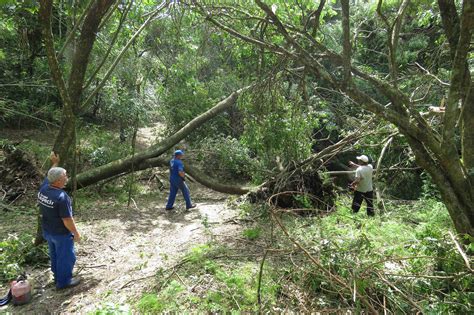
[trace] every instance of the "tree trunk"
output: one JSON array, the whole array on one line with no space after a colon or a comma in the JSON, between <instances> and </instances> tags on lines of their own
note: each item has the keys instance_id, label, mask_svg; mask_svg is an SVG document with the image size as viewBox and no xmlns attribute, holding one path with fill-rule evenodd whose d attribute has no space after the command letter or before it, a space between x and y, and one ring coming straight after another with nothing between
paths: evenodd
<instances>
[{"instance_id":1,"label":"tree trunk","mask_svg":"<svg viewBox=\"0 0 474 315\"><path fill-rule=\"evenodd\" d=\"M422 144L420 141L412 137L406 135L406 138L415 155L417 164L426 170L431 176L433 181L439 189L443 201L453 221L455 227L458 233L474 236L474 214L472 210L472 202L465 202L466 198L470 195L467 190L469 189L470 185L465 177L464 182L464 188L452 184L450 177L449 170L443 169L442 165L447 163L441 163L434 159L430 153Z\"/></svg>"},{"instance_id":2,"label":"tree trunk","mask_svg":"<svg viewBox=\"0 0 474 315\"><path fill-rule=\"evenodd\" d=\"M76 119L79 112L84 83L85 76L89 62L89 58L96 39L98 28L101 21L115 0L90 0L92 1L85 14L85 19L81 29L77 44L78 49L75 50L72 58L70 75L67 84L64 78L64 74L59 63L54 45L54 40L52 32L51 24L53 4L52 0L40 0L39 16L42 27L43 36L48 62L53 80L59 91L63 105L62 118L63 123L56 137L53 150L61 155L60 163L68 169L74 164L72 159L73 155L72 152L75 148L76 132Z\"/></svg>"},{"instance_id":3,"label":"tree trunk","mask_svg":"<svg viewBox=\"0 0 474 315\"><path fill-rule=\"evenodd\" d=\"M101 180L129 172L132 168L137 166L148 159L157 157L161 155L171 148L195 130L204 124L208 121L224 111L234 105L239 95L249 87L247 87L235 92L204 113L195 118L173 135L154 145L145 151L137 153L131 156L121 159L112 162L94 169L85 172L78 175L77 180L77 187L80 188L88 186L98 182Z\"/></svg>"},{"instance_id":4,"label":"tree trunk","mask_svg":"<svg viewBox=\"0 0 474 315\"><path fill-rule=\"evenodd\" d=\"M189 175L199 183L215 191L229 194L238 195L242 195L250 192L250 188L223 184L214 180L203 173L189 163L185 161L185 171L187 175ZM142 162L137 166L135 170L141 170L154 167L160 166L165 167L169 167L169 161L164 158L152 158L154 159L149 159Z\"/></svg>"}]
</instances>

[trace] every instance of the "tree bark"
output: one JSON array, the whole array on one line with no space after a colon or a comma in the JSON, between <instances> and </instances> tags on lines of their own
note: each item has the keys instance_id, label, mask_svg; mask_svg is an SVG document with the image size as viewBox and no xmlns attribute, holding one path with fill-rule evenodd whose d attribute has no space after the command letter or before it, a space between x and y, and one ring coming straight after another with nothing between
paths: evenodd
<instances>
[{"instance_id":1,"label":"tree bark","mask_svg":"<svg viewBox=\"0 0 474 315\"><path fill-rule=\"evenodd\" d=\"M185 172L189 175L199 183L215 191L221 192L226 194L241 195L248 193L251 189L247 187L242 187L238 186L228 185L218 182L203 173L189 163L185 161ZM169 167L169 161L164 158L159 157L146 160L142 162L136 166L136 170L141 170L154 167Z\"/></svg>"}]
</instances>

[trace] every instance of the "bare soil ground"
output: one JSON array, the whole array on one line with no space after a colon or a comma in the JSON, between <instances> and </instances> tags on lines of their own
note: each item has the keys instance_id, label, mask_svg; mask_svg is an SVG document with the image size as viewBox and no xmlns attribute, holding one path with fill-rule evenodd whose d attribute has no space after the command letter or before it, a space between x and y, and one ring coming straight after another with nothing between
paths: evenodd
<instances>
[{"instance_id":1,"label":"bare soil ground","mask_svg":"<svg viewBox=\"0 0 474 315\"><path fill-rule=\"evenodd\" d=\"M232 220L237 214L235 209L230 208L226 203L227 196L196 185L191 185L192 195L199 206L191 211L185 211L182 198L177 199L177 209L170 212L164 210L167 191L151 194L142 199L135 199L136 203L129 208L113 199L99 200L87 210L83 210L76 216L83 239L76 247L77 257L75 272L83 281L79 286L59 291L55 289L52 280L52 275L47 266L28 271L30 277L34 282L34 298L32 303L22 306L0 308L0 312L10 312L14 314L53 314L88 313L98 308L106 302L118 303L131 303L145 291L152 288L154 281L154 276L159 268L166 268L176 263L188 249L197 244L207 243L211 234L238 234L240 229ZM7 230L16 230L11 224ZM6 292L6 287L2 287L0 292ZM6 232L4 226L2 233Z\"/></svg>"}]
</instances>

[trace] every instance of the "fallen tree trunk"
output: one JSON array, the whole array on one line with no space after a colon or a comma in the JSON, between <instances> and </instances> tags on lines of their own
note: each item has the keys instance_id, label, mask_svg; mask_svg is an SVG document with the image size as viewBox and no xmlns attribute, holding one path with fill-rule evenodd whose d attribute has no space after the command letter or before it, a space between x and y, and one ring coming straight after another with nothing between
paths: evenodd
<instances>
[{"instance_id":1,"label":"fallen tree trunk","mask_svg":"<svg viewBox=\"0 0 474 315\"><path fill-rule=\"evenodd\" d=\"M199 183L215 191L229 194L238 195L242 195L247 193L251 191L251 188L247 187L243 187L223 184L214 180L203 173L189 163L186 162L185 165L186 174L189 175ZM136 170L141 170L160 166L169 167L169 162L164 158L152 158L154 159L149 159L142 162L137 166L136 165Z\"/></svg>"},{"instance_id":2,"label":"fallen tree trunk","mask_svg":"<svg viewBox=\"0 0 474 315\"><path fill-rule=\"evenodd\" d=\"M82 188L96 183L100 181L117 175L129 173L132 169L136 170L138 165L149 159L157 157L161 155L171 148L195 130L211 119L229 108L236 103L239 95L250 87L248 86L233 93L215 106L192 120L177 132L171 136L143 151L127 157L114 161L102 166L84 172L77 175L77 188Z\"/></svg>"}]
</instances>

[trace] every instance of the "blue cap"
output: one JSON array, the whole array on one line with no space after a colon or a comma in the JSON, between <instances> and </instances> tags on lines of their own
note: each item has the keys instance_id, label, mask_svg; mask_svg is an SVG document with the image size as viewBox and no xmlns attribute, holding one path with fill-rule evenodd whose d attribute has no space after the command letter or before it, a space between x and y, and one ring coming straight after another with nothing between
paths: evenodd
<instances>
[{"instance_id":1,"label":"blue cap","mask_svg":"<svg viewBox=\"0 0 474 315\"><path fill-rule=\"evenodd\" d=\"M184 155L184 152L181 150L176 150L174 153L175 157L177 155Z\"/></svg>"}]
</instances>

